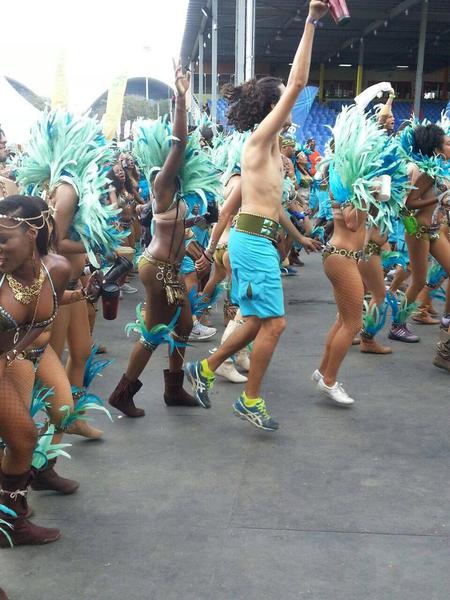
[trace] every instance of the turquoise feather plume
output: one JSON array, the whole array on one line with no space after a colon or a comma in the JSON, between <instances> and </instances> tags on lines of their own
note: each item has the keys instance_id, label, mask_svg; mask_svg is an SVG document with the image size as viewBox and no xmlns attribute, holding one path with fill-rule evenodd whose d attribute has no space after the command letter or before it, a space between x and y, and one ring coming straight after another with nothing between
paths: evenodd
<instances>
[{"instance_id":1,"label":"turquoise feather plume","mask_svg":"<svg viewBox=\"0 0 450 600\"><path fill-rule=\"evenodd\" d=\"M108 183L107 172L113 159L113 154L102 133L99 121L86 115L76 117L62 110L51 111L45 110L32 128L30 139L21 162L16 171L17 183L23 192L49 198L60 183L67 183L73 187L78 197L78 206L73 220L71 236L83 242L92 265L99 266L95 254L107 256L112 254L126 234L115 229L113 224L117 218L118 211L102 204L101 200Z\"/></svg>"},{"instance_id":2,"label":"turquoise feather plume","mask_svg":"<svg viewBox=\"0 0 450 600\"><path fill-rule=\"evenodd\" d=\"M439 286L443 279L447 279L448 276L446 272L441 266L438 262L433 259L433 261L430 265L428 269L427 278L427 286L431 288L435 288Z\"/></svg>"},{"instance_id":3,"label":"turquoise feather plume","mask_svg":"<svg viewBox=\"0 0 450 600\"><path fill-rule=\"evenodd\" d=\"M102 371L114 362L114 360L104 359L96 359L97 349L98 351L98 345L94 345L89 356L85 366L83 381L83 385L85 388L89 388L94 378L102 373Z\"/></svg>"},{"instance_id":4,"label":"turquoise feather plume","mask_svg":"<svg viewBox=\"0 0 450 600\"><path fill-rule=\"evenodd\" d=\"M404 256L401 252L395 251L382 251L381 256L382 268L385 270L389 270L397 266L401 266L404 271L407 267L407 263Z\"/></svg>"},{"instance_id":5,"label":"turquoise feather plume","mask_svg":"<svg viewBox=\"0 0 450 600\"><path fill-rule=\"evenodd\" d=\"M385 326L389 304L385 301L380 305L373 304L371 307L369 302L365 299L364 304L363 331L368 337L374 337Z\"/></svg>"},{"instance_id":6,"label":"turquoise feather plume","mask_svg":"<svg viewBox=\"0 0 450 600\"><path fill-rule=\"evenodd\" d=\"M187 344L180 342L173 337L173 333L177 322L181 313L181 307L178 307L174 315L169 324L156 324L151 330L147 330L142 313L142 304L139 304L136 308L136 321L129 322L125 327L125 331L128 337L137 328L144 341L149 344L156 347L164 343L168 343L171 355L176 347L186 347Z\"/></svg>"},{"instance_id":7,"label":"turquoise feather plume","mask_svg":"<svg viewBox=\"0 0 450 600\"><path fill-rule=\"evenodd\" d=\"M325 239L325 228L322 226L315 226L312 230L311 234L311 238L319 240L323 243L324 243Z\"/></svg>"},{"instance_id":8,"label":"turquoise feather plume","mask_svg":"<svg viewBox=\"0 0 450 600\"><path fill-rule=\"evenodd\" d=\"M199 318L203 314L208 307L216 304L220 296L225 289L221 283L216 285L212 295L209 298L206 294L200 293L199 294L195 288L191 289L188 296L189 298L191 309L192 314Z\"/></svg>"},{"instance_id":9,"label":"turquoise feather plume","mask_svg":"<svg viewBox=\"0 0 450 600\"><path fill-rule=\"evenodd\" d=\"M332 162L336 173L340 180L342 187L347 190L349 196L345 199L358 209L368 213L372 206L378 207L379 203L374 196L372 181L383 166L382 153L386 143L384 131L379 128L375 119L364 114L355 106L345 106L337 117L335 125L332 130L335 145L335 149L333 154L323 159L322 165ZM330 176L330 187L334 195L332 182Z\"/></svg>"},{"instance_id":10,"label":"turquoise feather plume","mask_svg":"<svg viewBox=\"0 0 450 600\"><path fill-rule=\"evenodd\" d=\"M33 451L32 466L36 469L41 469L47 466L49 460L62 456L70 459L72 457L63 449L71 446L71 444L63 443L65 444L53 444L52 439L55 432L55 426L50 424L45 434L40 437L38 443L34 452Z\"/></svg>"},{"instance_id":11,"label":"turquoise feather plume","mask_svg":"<svg viewBox=\"0 0 450 600\"><path fill-rule=\"evenodd\" d=\"M420 122L413 117L397 138L400 153L404 161L413 162L421 172L426 174L434 179L439 178L450 177L450 167L447 161L442 157L437 155L429 156L423 155L422 152L415 150L414 133L415 129L420 125L428 125L427 121Z\"/></svg>"},{"instance_id":12,"label":"turquoise feather plume","mask_svg":"<svg viewBox=\"0 0 450 600\"><path fill-rule=\"evenodd\" d=\"M0 534L4 535L8 541L11 547L13 547L12 539L8 529L13 531L14 527L10 522L0 518ZM14 518L17 518L17 513L6 506L0 503L0 514L2 513L7 516Z\"/></svg>"},{"instance_id":13,"label":"turquoise feather plume","mask_svg":"<svg viewBox=\"0 0 450 600\"><path fill-rule=\"evenodd\" d=\"M388 302L391 308L392 312L392 320L395 325L400 325L405 324L410 316L416 311L418 307L418 303L408 303L406 295L401 292L397 292L397 296L392 293L393 292L388 292L386 296Z\"/></svg>"},{"instance_id":14,"label":"turquoise feather plume","mask_svg":"<svg viewBox=\"0 0 450 600\"><path fill-rule=\"evenodd\" d=\"M174 138L171 125L166 116L153 122L141 120L136 123L134 128L135 138L133 153L137 163L144 174L151 190L154 177L163 166L170 151ZM186 145L184 159L178 174L180 188L179 192L182 197L195 194L201 199L205 207L207 206L207 192L216 197L220 196L222 187L219 178L219 172L214 166L207 153L202 150L197 136L190 135Z\"/></svg>"},{"instance_id":15,"label":"turquoise feather plume","mask_svg":"<svg viewBox=\"0 0 450 600\"><path fill-rule=\"evenodd\" d=\"M40 380L36 380L35 384L32 391L32 397L30 407L30 414L33 419L41 412L47 412L50 405L47 400L54 395L54 390L43 385ZM37 423L37 426L40 427L43 423Z\"/></svg>"},{"instance_id":16,"label":"turquoise feather plume","mask_svg":"<svg viewBox=\"0 0 450 600\"><path fill-rule=\"evenodd\" d=\"M441 286L442 287L432 289L429 294L431 298L445 302L446 298L446 290Z\"/></svg>"},{"instance_id":17,"label":"turquoise feather plume","mask_svg":"<svg viewBox=\"0 0 450 600\"><path fill-rule=\"evenodd\" d=\"M239 132L235 131L224 140L225 149L221 151L224 152L223 163L223 167L219 169L223 171L222 180L223 185L226 185L231 177L235 175L240 175L241 171L241 163L244 147L252 132Z\"/></svg>"}]
</instances>

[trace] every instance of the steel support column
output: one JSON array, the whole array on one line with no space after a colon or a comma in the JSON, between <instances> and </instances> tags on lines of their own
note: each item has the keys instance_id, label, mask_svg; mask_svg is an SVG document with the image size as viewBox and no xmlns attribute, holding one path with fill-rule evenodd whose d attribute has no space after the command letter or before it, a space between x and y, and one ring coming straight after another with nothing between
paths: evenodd
<instances>
[{"instance_id":1,"label":"steel support column","mask_svg":"<svg viewBox=\"0 0 450 600\"><path fill-rule=\"evenodd\" d=\"M248 80L254 77L255 73L255 66L254 62L255 46L255 0L246 0L246 45L245 68L245 79Z\"/></svg>"},{"instance_id":2,"label":"steel support column","mask_svg":"<svg viewBox=\"0 0 450 600\"><path fill-rule=\"evenodd\" d=\"M422 98L423 86L423 74L425 49L428 19L428 0L422 0L422 8L420 28L419 46L417 56L417 64L415 86L414 113L419 119Z\"/></svg>"},{"instance_id":3,"label":"steel support column","mask_svg":"<svg viewBox=\"0 0 450 600\"><path fill-rule=\"evenodd\" d=\"M235 34L235 85L238 85L244 82L245 78L245 63L246 41L246 0L236 0L236 11Z\"/></svg>"},{"instance_id":4,"label":"steel support column","mask_svg":"<svg viewBox=\"0 0 450 600\"><path fill-rule=\"evenodd\" d=\"M325 77L325 65L324 63L320 63L319 78L319 101L322 103L324 100L324 95L325 89L324 91Z\"/></svg>"},{"instance_id":5,"label":"steel support column","mask_svg":"<svg viewBox=\"0 0 450 600\"><path fill-rule=\"evenodd\" d=\"M215 123L217 118L217 103L218 81L218 72L217 68L218 52L218 0L212 0L212 49L211 66L212 64L211 73L211 96L212 100L211 105L211 117L213 122Z\"/></svg>"},{"instance_id":6,"label":"steel support column","mask_svg":"<svg viewBox=\"0 0 450 600\"><path fill-rule=\"evenodd\" d=\"M356 97L362 92L363 76L364 52L364 40L365 39L361 38L360 43L358 57L357 73L356 80Z\"/></svg>"},{"instance_id":7,"label":"steel support column","mask_svg":"<svg viewBox=\"0 0 450 600\"><path fill-rule=\"evenodd\" d=\"M199 102L202 109L204 102L204 42L204 38L203 33L200 33L198 39L198 51L199 49L198 56L199 63L198 82L198 88Z\"/></svg>"}]
</instances>

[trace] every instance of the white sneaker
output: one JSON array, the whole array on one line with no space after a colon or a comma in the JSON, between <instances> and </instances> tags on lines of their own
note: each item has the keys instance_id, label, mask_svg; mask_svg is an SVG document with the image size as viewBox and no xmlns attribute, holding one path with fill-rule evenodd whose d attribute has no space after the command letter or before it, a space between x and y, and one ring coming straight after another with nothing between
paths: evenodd
<instances>
[{"instance_id":1,"label":"white sneaker","mask_svg":"<svg viewBox=\"0 0 450 600\"><path fill-rule=\"evenodd\" d=\"M243 375L237 371L232 360L229 359L224 362L216 369L215 374L220 376L224 378L233 383L243 383L247 382L247 377Z\"/></svg>"},{"instance_id":2,"label":"white sneaker","mask_svg":"<svg viewBox=\"0 0 450 600\"><path fill-rule=\"evenodd\" d=\"M129 294L133 294L138 292L137 288L132 287L132 286L127 283L125 283L120 288L123 293Z\"/></svg>"},{"instance_id":3,"label":"white sneaker","mask_svg":"<svg viewBox=\"0 0 450 600\"><path fill-rule=\"evenodd\" d=\"M318 383L323 377L319 370L317 369L312 373L311 377L311 381Z\"/></svg>"},{"instance_id":4,"label":"white sneaker","mask_svg":"<svg viewBox=\"0 0 450 600\"><path fill-rule=\"evenodd\" d=\"M332 387L328 386L324 383L323 379L320 379L317 385L319 390L325 395L329 397L332 401L338 405L343 406L349 406L354 404L354 400L350 397L339 382L336 382Z\"/></svg>"},{"instance_id":5,"label":"white sneaker","mask_svg":"<svg viewBox=\"0 0 450 600\"><path fill-rule=\"evenodd\" d=\"M241 369L246 372L249 372L250 368L250 353L247 348L245 348L241 350L235 355L235 365Z\"/></svg>"},{"instance_id":6,"label":"white sneaker","mask_svg":"<svg viewBox=\"0 0 450 600\"><path fill-rule=\"evenodd\" d=\"M196 321L193 326L189 339L189 341L203 341L211 338L217 333L217 329L212 327L208 327L202 324L198 321Z\"/></svg>"}]
</instances>

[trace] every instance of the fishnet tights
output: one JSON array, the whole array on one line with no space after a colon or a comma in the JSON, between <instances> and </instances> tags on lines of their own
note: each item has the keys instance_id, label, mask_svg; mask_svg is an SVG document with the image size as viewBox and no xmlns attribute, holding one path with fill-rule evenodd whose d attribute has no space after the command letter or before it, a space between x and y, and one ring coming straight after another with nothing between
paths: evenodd
<instances>
[{"instance_id":1,"label":"fishnet tights","mask_svg":"<svg viewBox=\"0 0 450 600\"><path fill-rule=\"evenodd\" d=\"M30 415L29 410L33 385L35 380L34 366L29 360L15 360L12 365L6 368L4 375L0 380L0 436L6 445L6 451L4 452L1 465L3 472L13 475L22 474L30 469L33 452L37 443L38 433L34 422Z\"/></svg>"},{"instance_id":2,"label":"fishnet tights","mask_svg":"<svg viewBox=\"0 0 450 600\"><path fill-rule=\"evenodd\" d=\"M327 385L332 385L336 382L338 371L355 336L360 330L362 325L364 286L355 260L331 254L324 262L324 272L332 284L338 312L337 320L329 332L326 339L324 355L319 369L322 374Z\"/></svg>"}]
</instances>

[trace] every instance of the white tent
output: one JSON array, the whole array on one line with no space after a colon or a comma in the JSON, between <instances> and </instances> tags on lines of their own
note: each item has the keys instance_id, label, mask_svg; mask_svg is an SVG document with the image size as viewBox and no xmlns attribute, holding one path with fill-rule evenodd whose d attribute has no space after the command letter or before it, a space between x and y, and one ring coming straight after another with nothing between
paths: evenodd
<instances>
[{"instance_id":1,"label":"white tent","mask_svg":"<svg viewBox=\"0 0 450 600\"><path fill-rule=\"evenodd\" d=\"M12 87L4 76L0 76L0 123L5 132L9 144L15 143L18 144L26 142L28 138L31 125L36 121L39 116L39 111L26 100Z\"/></svg>"}]
</instances>

